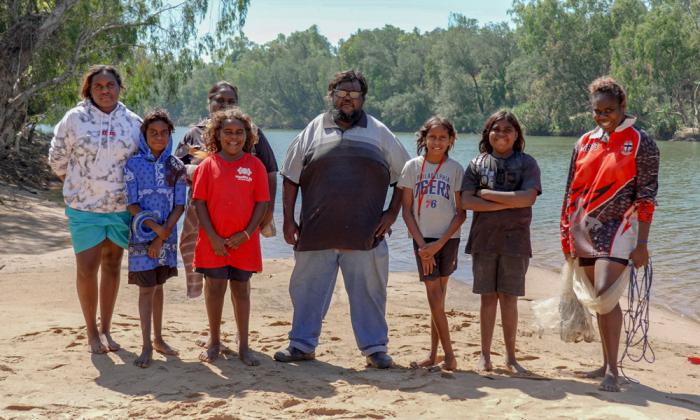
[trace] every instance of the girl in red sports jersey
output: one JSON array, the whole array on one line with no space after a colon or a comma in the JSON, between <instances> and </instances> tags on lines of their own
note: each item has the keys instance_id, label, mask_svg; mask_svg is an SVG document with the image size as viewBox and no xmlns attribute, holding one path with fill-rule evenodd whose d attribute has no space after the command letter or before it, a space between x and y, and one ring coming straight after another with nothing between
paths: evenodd
<instances>
[{"instance_id":1,"label":"girl in red sports jersey","mask_svg":"<svg viewBox=\"0 0 700 420\"><path fill-rule=\"evenodd\" d=\"M207 349L200 354L200 361L213 362L220 353L220 331L222 312L227 285L231 285L231 293L239 336L239 358L246 364L252 366L258 365L259 361L253 357L248 348L248 335L250 304L250 280L252 273L261 271L262 263L258 227L265 213L269 196L266 171L260 160L250 154L257 137L257 129L248 116L235 107L214 114L208 123L204 136L208 150L212 154L199 165L193 176L192 197L200 224L199 234L195 248L194 263L197 271L205 275L205 301L210 329Z\"/></svg>"},{"instance_id":2,"label":"girl in red sports jersey","mask_svg":"<svg viewBox=\"0 0 700 420\"><path fill-rule=\"evenodd\" d=\"M659 151L653 140L642 130L634 126L636 118L625 114L626 95L622 86L609 77L601 77L592 82L589 88L594 120L598 127L582 136L575 144L570 167L561 216L561 232L563 253L568 260L574 259L594 288L596 296L600 297L620 279L628 264L640 267L647 264L649 255L647 245L658 186ZM603 367L585 374L590 378L603 377L600 389L606 391L619 391L617 361L622 322L622 312L618 303L611 309L596 309L603 351Z\"/></svg>"}]
</instances>

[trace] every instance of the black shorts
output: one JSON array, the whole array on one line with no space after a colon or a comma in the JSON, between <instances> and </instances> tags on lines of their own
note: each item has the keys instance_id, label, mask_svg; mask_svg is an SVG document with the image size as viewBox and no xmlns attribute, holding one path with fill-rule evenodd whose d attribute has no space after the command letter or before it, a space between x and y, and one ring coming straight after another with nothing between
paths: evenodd
<instances>
[{"instance_id":1,"label":"black shorts","mask_svg":"<svg viewBox=\"0 0 700 420\"><path fill-rule=\"evenodd\" d=\"M450 275L456 270L459 251L460 238L450 238L445 244L434 256L436 264L434 270L427 276L423 276L423 269L421 260L418 254L418 246L414 239L413 241L414 253L416 259L420 281L433 280L442 277L446 277ZM438 240L438 238L424 238L425 242L428 243L434 242Z\"/></svg>"},{"instance_id":2,"label":"black shorts","mask_svg":"<svg viewBox=\"0 0 700 420\"><path fill-rule=\"evenodd\" d=\"M482 254L472 254L472 262L474 282L473 285L473 293L480 294L497 293L504 293L516 296L525 296L525 277L529 264L529 256L513 256L494 254L480 253Z\"/></svg>"},{"instance_id":3,"label":"black shorts","mask_svg":"<svg viewBox=\"0 0 700 420\"><path fill-rule=\"evenodd\" d=\"M627 266L630 260L614 257L610 257L604 256L602 257L594 257L590 258L586 257L582 257L578 258L578 263L580 267L594 266L597 259L603 259L621 264Z\"/></svg>"},{"instance_id":4,"label":"black shorts","mask_svg":"<svg viewBox=\"0 0 700 420\"><path fill-rule=\"evenodd\" d=\"M231 280L235 281L246 282L252 277L253 271L242 270L229 265L228 266L213 268L196 268L195 271L202 274L207 278Z\"/></svg>"},{"instance_id":5,"label":"black shorts","mask_svg":"<svg viewBox=\"0 0 700 420\"><path fill-rule=\"evenodd\" d=\"M178 271L176 267L160 266L153 269L144 271L132 272L128 272L128 284L134 284L143 287L152 287L164 284L168 278L174 277L178 276Z\"/></svg>"}]
</instances>

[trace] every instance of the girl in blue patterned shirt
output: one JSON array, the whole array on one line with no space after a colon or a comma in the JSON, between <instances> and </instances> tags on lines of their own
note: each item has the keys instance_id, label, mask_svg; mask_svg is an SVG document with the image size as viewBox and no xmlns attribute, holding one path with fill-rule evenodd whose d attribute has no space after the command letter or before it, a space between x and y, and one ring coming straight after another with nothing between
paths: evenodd
<instances>
[{"instance_id":1,"label":"girl in blue patterned shirt","mask_svg":"<svg viewBox=\"0 0 700 420\"><path fill-rule=\"evenodd\" d=\"M163 285L168 278L177 276L177 222L183 213L186 199L186 188L185 167L179 159L171 155L173 124L165 110L155 109L146 115L141 126L141 134L138 152L129 159L124 170L128 209L132 216L129 246L129 283L140 286L139 310L143 341L142 353L133 363L143 369L150 365L153 350L168 355L178 355L177 351L164 342L162 337ZM154 339L151 343L151 319L153 323Z\"/></svg>"}]
</instances>

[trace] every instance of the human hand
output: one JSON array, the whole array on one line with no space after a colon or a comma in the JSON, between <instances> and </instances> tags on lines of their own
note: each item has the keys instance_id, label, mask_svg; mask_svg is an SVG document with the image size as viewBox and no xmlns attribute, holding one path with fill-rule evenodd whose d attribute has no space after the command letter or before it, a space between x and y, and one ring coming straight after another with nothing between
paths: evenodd
<instances>
[{"instance_id":1,"label":"human hand","mask_svg":"<svg viewBox=\"0 0 700 420\"><path fill-rule=\"evenodd\" d=\"M283 230L284 238L287 243L291 245L296 245L299 235L299 227L297 223L293 219L289 220L285 219L283 223Z\"/></svg>"},{"instance_id":2,"label":"human hand","mask_svg":"<svg viewBox=\"0 0 700 420\"><path fill-rule=\"evenodd\" d=\"M396 220L397 215L387 210L383 212L378 226L375 231L375 237L380 237L386 234L391 234L391 227Z\"/></svg>"},{"instance_id":3,"label":"human hand","mask_svg":"<svg viewBox=\"0 0 700 420\"><path fill-rule=\"evenodd\" d=\"M438 253L442 246L437 241L427 243L419 248L418 253L421 258L426 259L434 257L434 255Z\"/></svg>"},{"instance_id":4,"label":"human hand","mask_svg":"<svg viewBox=\"0 0 700 420\"><path fill-rule=\"evenodd\" d=\"M228 254L226 247L226 242L223 238L216 234L213 235L209 235L209 241L216 256L227 256Z\"/></svg>"},{"instance_id":5,"label":"human hand","mask_svg":"<svg viewBox=\"0 0 700 420\"><path fill-rule=\"evenodd\" d=\"M156 237L150 244L147 252L149 257L153 259L156 259L160 257L161 249L162 249L163 241L158 237Z\"/></svg>"},{"instance_id":6,"label":"human hand","mask_svg":"<svg viewBox=\"0 0 700 420\"><path fill-rule=\"evenodd\" d=\"M263 217L259 226L261 230L262 228L270 223L273 217L273 210L269 205L268 208Z\"/></svg>"},{"instance_id":7,"label":"human hand","mask_svg":"<svg viewBox=\"0 0 700 420\"><path fill-rule=\"evenodd\" d=\"M236 249L250 238L249 237L244 231L241 231L236 233L227 239L225 241L226 246L232 248L232 249Z\"/></svg>"},{"instance_id":8,"label":"human hand","mask_svg":"<svg viewBox=\"0 0 700 420\"><path fill-rule=\"evenodd\" d=\"M158 225L156 224L153 228L153 230L159 238L163 240L164 241L168 239L171 233L171 229L168 228L164 225Z\"/></svg>"},{"instance_id":9,"label":"human hand","mask_svg":"<svg viewBox=\"0 0 700 420\"><path fill-rule=\"evenodd\" d=\"M421 258L421 263L423 270L423 275L426 276L430 275L436 267L436 263L434 257L430 256L432 257L426 258Z\"/></svg>"},{"instance_id":10,"label":"human hand","mask_svg":"<svg viewBox=\"0 0 700 420\"><path fill-rule=\"evenodd\" d=\"M636 269L640 267L644 266L648 263L649 255L648 249L646 244L637 244L636 248L630 253L629 257L632 261Z\"/></svg>"}]
</instances>

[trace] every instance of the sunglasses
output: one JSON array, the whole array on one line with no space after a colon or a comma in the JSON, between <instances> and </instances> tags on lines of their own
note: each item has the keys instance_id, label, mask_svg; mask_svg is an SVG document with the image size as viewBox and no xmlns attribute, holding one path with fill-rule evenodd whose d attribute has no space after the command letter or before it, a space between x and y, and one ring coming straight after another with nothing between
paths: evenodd
<instances>
[{"instance_id":1,"label":"sunglasses","mask_svg":"<svg viewBox=\"0 0 700 420\"><path fill-rule=\"evenodd\" d=\"M336 97L340 98L344 98L348 96L352 99L357 99L361 97L362 96L362 92L355 91L335 90L333 91Z\"/></svg>"}]
</instances>

